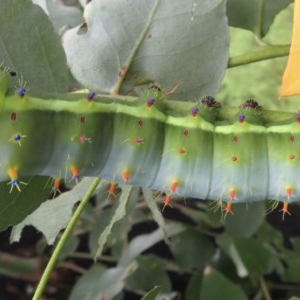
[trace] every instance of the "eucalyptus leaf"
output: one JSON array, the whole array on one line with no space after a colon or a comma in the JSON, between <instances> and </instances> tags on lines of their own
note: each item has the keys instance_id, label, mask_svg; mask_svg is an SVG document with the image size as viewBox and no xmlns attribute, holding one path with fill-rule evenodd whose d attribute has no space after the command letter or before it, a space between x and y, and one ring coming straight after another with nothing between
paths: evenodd
<instances>
[{"instance_id":1,"label":"eucalyptus leaf","mask_svg":"<svg viewBox=\"0 0 300 300\"><path fill-rule=\"evenodd\" d=\"M126 281L126 287L130 290L148 290L154 286L161 286L161 292L167 293L172 291L171 282L168 276L163 264L161 262L156 256L152 255L144 255L142 256L138 256L135 261L136 261L138 266L136 270Z\"/></svg>"},{"instance_id":2,"label":"eucalyptus leaf","mask_svg":"<svg viewBox=\"0 0 300 300\"><path fill-rule=\"evenodd\" d=\"M203 276L201 286L201 296L197 299L202 300L212 299L217 300L244 300L248 299L246 295L242 289L229 280L215 269L207 267Z\"/></svg>"},{"instance_id":3,"label":"eucalyptus leaf","mask_svg":"<svg viewBox=\"0 0 300 300\"><path fill-rule=\"evenodd\" d=\"M294 1L292 0L233 0L227 0L227 12L229 21L229 25L245 29L251 30L260 36L265 36L274 20L275 16L282 10Z\"/></svg>"},{"instance_id":4,"label":"eucalyptus leaf","mask_svg":"<svg viewBox=\"0 0 300 300\"><path fill-rule=\"evenodd\" d=\"M152 289L140 299L143 300L155 300L156 298L156 297L160 291L161 289L161 287L157 286Z\"/></svg>"},{"instance_id":5,"label":"eucalyptus leaf","mask_svg":"<svg viewBox=\"0 0 300 300\"><path fill-rule=\"evenodd\" d=\"M144 1L136 0L103 0L90 2L85 8L84 15L85 23L75 28L68 30L63 36L63 44L71 72L78 81L88 88L109 93L126 93L131 90L142 81L149 80L155 81L162 85L165 90L171 90L177 82L180 86L173 92L172 98L186 100L206 95L216 94L227 65L228 55L228 29L225 11L225 0L202 1L198 0L186 0L183 5L182 0L175 0L171 2L167 0Z\"/></svg>"},{"instance_id":6,"label":"eucalyptus leaf","mask_svg":"<svg viewBox=\"0 0 300 300\"><path fill-rule=\"evenodd\" d=\"M98 247L97 252L95 256L96 258L101 254L108 239L116 223L120 221L126 214L126 208L128 201L129 201L131 192L133 188L132 186L124 185L122 187L122 193L119 200L119 204L114 213L109 223L102 232L98 240Z\"/></svg>"},{"instance_id":7,"label":"eucalyptus leaf","mask_svg":"<svg viewBox=\"0 0 300 300\"><path fill-rule=\"evenodd\" d=\"M67 6L58 1L48 0L32 0L34 3L39 5L48 15L53 24L54 28L57 30L61 29L64 26L75 26L83 22L83 19L81 11L78 7L74 6Z\"/></svg>"},{"instance_id":8,"label":"eucalyptus leaf","mask_svg":"<svg viewBox=\"0 0 300 300\"><path fill-rule=\"evenodd\" d=\"M83 178L81 182L74 187L71 191L64 193L54 199L49 200L45 202L36 210L30 214L20 223L13 227L10 238L11 242L15 242L20 240L21 234L25 226L30 225L34 226L38 230L42 232L45 236L47 240L48 244L53 244L56 238L60 231L66 227L72 215L73 211L74 204L82 199L85 194L94 180L94 178ZM32 187L30 190L32 191Z\"/></svg>"},{"instance_id":9,"label":"eucalyptus leaf","mask_svg":"<svg viewBox=\"0 0 300 300\"><path fill-rule=\"evenodd\" d=\"M265 218L265 202L257 202L248 204L240 203L234 205L234 215L231 215L226 218L225 227L226 231L229 235L236 236L240 236L249 237L255 233L259 227L263 222Z\"/></svg>"},{"instance_id":10,"label":"eucalyptus leaf","mask_svg":"<svg viewBox=\"0 0 300 300\"><path fill-rule=\"evenodd\" d=\"M187 230L173 237L172 240L171 246L170 248L174 257L175 261L182 271L190 272L188 271L203 269L205 265L209 262L213 255L214 247L210 240L203 234L197 231L192 228L188 228ZM188 249L188 255L186 254Z\"/></svg>"},{"instance_id":11,"label":"eucalyptus leaf","mask_svg":"<svg viewBox=\"0 0 300 300\"><path fill-rule=\"evenodd\" d=\"M49 181L49 177L41 176L35 176L28 178L22 178L20 184L21 192L18 191L16 187L10 192L11 186L8 182L4 182L0 184L0 192L1 196L0 201L0 231L1 231L22 221L30 214L34 211L49 197L51 190L47 183Z\"/></svg>"},{"instance_id":12,"label":"eucalyptus leaf","mask_svg":"<svg viewBox=\"0 0 300 300\"><path fill-rule=\"evenodd\" d=\"M105 299L109 300L120 293L124 286L124 282L125 278L131 274L125 269L120 267L107 269L100 265L94 265L91 269L86 272L76 283L68 300L88 300Z\"/></svg>"},{"instance_id":13,"label":"eucalyptus leaf","mask_svg":"<svg viewBox=\"0 0 300 300\"><path fill-rule=\"evenodd\" d=\"M25 78L28 88L41 91L52 92L66 92L68 85L68 72L65 55L58 36L55 32L53 27L48 17L45 13L39 6L32 4L31 0L0 0L0 62L16 71L20 78Z\"/></svg>"}]
</instances>

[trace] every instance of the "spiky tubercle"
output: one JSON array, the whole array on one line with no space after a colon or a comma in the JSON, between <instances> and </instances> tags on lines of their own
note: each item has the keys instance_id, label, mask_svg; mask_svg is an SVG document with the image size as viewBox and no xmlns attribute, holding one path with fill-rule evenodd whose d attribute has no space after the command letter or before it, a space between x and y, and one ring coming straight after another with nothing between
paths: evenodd
<instances>
[{"instance_id":1,"label":"spiky tubercle","mask_svg":"<svg viewBox=\"0 0 300 300\"><path fill-rule=\"evenodd\" d=\"M117 183L127 183L164 191L169 195L176 193L180 195L206 199L218 199L230 203L273 199L285 202L299 201L300 193L300 186L298 182L300 152L299 148L300 136L300 125L297 114L265 111L251 103L238 108L221 107L208 100L198 104L178 101L164 100L160 91L151 89L138 98L126 97L94 96L87 101L85 95L35 96L30 92L21 97L11 90L6 93L8 77L7 72L0 72L0 152L0 181L8 179L12 182L18 182L19 177L31 175L47 175L57 178L68 178L77 182L81 176L98 176L109 179ZM272 121L279 125L266 125ZM207 103L215 104L208 108Z\"/></svg>"}]
</instances>

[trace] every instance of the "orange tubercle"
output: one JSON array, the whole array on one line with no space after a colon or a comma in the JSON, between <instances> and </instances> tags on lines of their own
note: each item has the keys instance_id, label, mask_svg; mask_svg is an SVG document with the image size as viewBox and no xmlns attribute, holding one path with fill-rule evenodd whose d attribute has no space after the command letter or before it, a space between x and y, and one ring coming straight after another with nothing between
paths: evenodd
<instances>
[{"instance_id":1,"label":"orange tubercle","mask_svg":"<svg viewBox=\"0 0 300 300\"><path fill-rule=\"evenodd\" d=\"M11 180L15 180L18 179L18 172L17 168L9 168L7 172L8 175Z\"/></svg>"},{"instance_id":2,"label":"orange tubercle","mask_svg":"<svg viewBox=\"0 0 300 300\"><path fill-rule=\"evenodd\" d=\"M179 183L177 180L174 180L170 185L170 191L173 193L175 193L178 187Z\"/></svg>"},{"instance_id":3,"label":"orange tubercle","mask_svg":"<svg viewBox=\"0 0 300 300\"><path fill-rule=\"evenodd\" d=\"M232 188L229 190L228 196L230 201L238 199L236 197L236 189Z\"/></svg>"},{"instance_id":4,"label":"orange tubercle","mask_svg":"<svg viewBox=\"0 0 300 300\"><path fill-rule=\"evenodd\" d=\"M17 168L9 168L7 171L7 173L11 180L11 181L7 184L11 186L10 192L9 192L10 194L15 186L20 193L21 191L20 184L26 185L28 184L24 182L19 180L19 177Z\"/></svg>"},{"instance_id":5,"label":"orange tubercle","mask_svg":"<svg viewBox=\"0 0 300 300\"><path fill-rule=\"evenodd\" d=\"M164 201L164 205L162 209L163 212L165 208L167 206L168 206L172 208L171 201L171 195L166 195L166 197Z\"/></svg>"},{"instance_id":6,"label":"orange tubercle","mask_svg":"<svg viewBox=\"0 0 300 300\"><path fill-rule=\"evenodd\" d=\"M286 189L286 194L288 198L292 197L293 193L293 188L291 186L287 186Z\"/></svg>"},{"instance_id":7,"label":"orange tubercle","mask_svg":"<svg viewBox=\"0 0 300 300\"><path fill-rule=\"evenodd\" d=\"M291 214L288 209L289 204L288 202L284 202L283 205L282 209L278 211L281 212L282 212L282 220L284 220L285 214L291 215Z\"/></svg>"},{"instance_id":8,"label":"orange tubercle","mask_svg":"<svg viewBox=\"0 0 300 300\"><path fill-rule=\"evenodd\" d=\"M78 176L79 172L78 174L78 168L74 166L73 167L72 166L70 170L72 175L73 176Z\"/></svg>"},{"instance_id":9,"label":"orange tubercle","mask_svg":"<svg viewBox=\"0 0 300 300\"><path fill-rule=\"evenodd\" d=\"M130 172L127 168L125 171L124 169L122 176L124 183L128 183L128 182L130 179Z\"/></svg>"},{"instance_id":10,"label":"orange tubercle","mask_svg":"<svg viewBox=\"0 0 300 300\"><path fill-rule=\"evenodd\" d=\"M79 172L77 167L76 166L72 166L70 169L70 171L72 175L72 180L75 180L76 183L80 182L79 181Z\"/></svg>"},{"instance_id":11,"label":"orange tubercle","mask_svg":"<svg viewBox=\"0 0 300 300\"><path fill-rule=\"evenodd\" d=\"M117 187L117 184L112 182L110 185L108 192L109 196L115 196L115 191Z\"/></svg>"},{"instance_id":12,"label":"orange tubercle","mask_svg":"<svg viewBox=\"0 0 300 300\"><path fill-rule=\"evenodd\" d=\"M60 180L61 179L58 178L54 179L53 188L54 189L58 190L60 186Z\"/></svg>"},{"instance_id":13,"label":"orange tubercle","mask_svg":"<svg viewBox=\"0 0 300 300\"><path fill-rule=\"evenodd\" d=\"M55 197L57 193L61 194L60 188L60 184L61 180L60 178L54 178L54 180L52 188L53 198Z\"/></svg>"},{"instance_id":14,"label":"orange tubercle","mask_svg":"<svg viewBox=\"0 0 300 300\"><path fill-rule=\"evenodd\" d=\"M224 220L229 212L230 213L233 214L232 209L232 203L230 200L228 203L227 201L225 208L224 209L225 213Z\"/></svg>"}]
</instances>

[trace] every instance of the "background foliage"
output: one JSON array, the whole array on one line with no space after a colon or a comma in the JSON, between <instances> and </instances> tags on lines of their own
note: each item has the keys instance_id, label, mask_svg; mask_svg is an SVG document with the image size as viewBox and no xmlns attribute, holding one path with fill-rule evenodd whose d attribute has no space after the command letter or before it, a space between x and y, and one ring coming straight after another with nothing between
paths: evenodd
<instances>
[{"instance_id":1,"label":"background foliage","mask_svg":"<svg viewBox=\"0 0 300 300\"><path fill-rule=\"evenodd\" d=\"M1 0L0 5L0 55L2 62L22 75L31 90L65 92L71 88L83 86L106 92L126 92L150 79L157 81L168 91L177 81L182 84L172 97L189 101L207 94L217 94L217 99L228 105L238 105L246 98L256 98L264 107L281 110L295 110L297 97L277 102L280 80L287 58L278 58L227 69L228 57L290 43L293 5L287 0L269 0L187 1L183 6L181 1L148 1L149 7L140 1L93 1L88 5L82 0L81 5L67 6L49 1L36 1L40 6L33 5L30 0ZM268 204L264 202L234 205L234 215L228 215L224 222L219 210L215 211L212 204L192 199L174 199L173 208L166 207L162 218L157 206L161 209L163 198L148 191L143 191L143 197L137 187L123 187L111 198L107 193L109 183L102 181L98 187L94 197L87 205L75 229L60 254L56 268L44 293L44 299L148 299L286 299L292 296L300 296L299 284L300 278L300 243L297 217L300 211L296 205L283 223L278 212L265 215ZM69 221L75 205L85 194L93 180L85 178L76 186L54 199L47 200L51 186L48 178L34 177L25 180L30 183L21 194L16 191L9 195L7 183L0 184L0 231L14 225L2 233L0 248L0 281L0 295L5 299L12 297L11 286L17 287L16 297L29 300L52 250L46 243L53 244ZM10 234L11 241L22 241L11 245L5 242ZM68 72L67 62L74 77L81 82L76 82ZM21 83L15 81L11 89ZM44 235L33 230L31 224ZM235 27L228 28L226 14L230 25ZM62 33L62 43L57 36ZM70 29L62 26L78 26ZM93 259L98 253L97 262Z\"/></svg>"}]
</instances>

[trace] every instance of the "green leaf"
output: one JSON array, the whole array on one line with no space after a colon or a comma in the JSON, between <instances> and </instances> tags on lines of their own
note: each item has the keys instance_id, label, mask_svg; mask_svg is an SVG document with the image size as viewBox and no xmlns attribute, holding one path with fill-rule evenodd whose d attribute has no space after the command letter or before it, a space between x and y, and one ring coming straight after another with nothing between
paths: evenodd
<instances>
[{"instance_id":1,"label":"green leaf","mask_svg":"<svg viewBox=\"0 0 300 300\"><path fill-rule=\"evenodd\" d=\"M61 230L65 228L69 221L72 215L73 211L73 207L75 203L81 200L86 193L90 186L94 180L94 178L83 178L81 182L74 187L71 191L63 193L58 197L54 199L49 200L45 202L36 210L25 218L22 222L17 225L13 227L11 234L11 242L15 242L20 240L21 234L24 227L28 225L32 225L33 226L44 234L47 240L48 244L53 244L57 236Z\"/></svg>"},{"instance_id":2,"label":"green leaf","mask_svg":"<svg viewBox=\"0 0 300 300\"><path fill-rule=\"evenodd\" d=\"M148 234L140 235L131 240L129 245L120 258L118 265L122 266L126 266L131 263L134 259L147 249L163 239L165 234L163 232L160 228ZM171 223L166 226L167 236L172 237L186 230L186 226L180 223Z\"/></svg>"},{"instance_id":3,"label":"green leaf","mask_svg":"<svg viewBox=\"0 0 300 300\"><path fill-rule=\"evenodd\" d=\"M293 112L298 111L300 96L286 97L284 101L278 101L278 92L280 85L282 75L286 66L287 57L280 57L278 58L266 60L234 68L227 69L222 85L217 97L225 105L235 106L240 105L244 101L251 98L256 100L266 109L281 111L289 111ZM290 6L277 16L268 33L264 39L266 43L276 45L284 45L290 43L291 39L293 12L293 8ZM258 43L252 32L236 28L231 28L230 51L232 56L242 55L264 49L264 44Z\"/></svg>"},{"instance_id":4,"label":"green leaf","mask_svg":"<svg viewBox=\"0 0 300 300\"><path fill-rule=\"evenodd\" d=\"M124 185L122 187L121 185L122 191L122 193L119 202L119 204L114 214L111 219L110 223L106 226L104 230L101 234L98 240L98 247L97 252L95 256L97 258L102 252L115 224L121 220L126 214L126 207L130 197L130 196L133 186Z\"/></svg>"},{"instance_id":5,"label":"green leaf","mask_svg":"<svg viewBox=\"0 0 300 300\"><path fill-rule=\"evenodd\" d=\"M121 292L124 286L124 281L131 273L124 268L119 267L115 268L106 269L102 266L98 265L94 265L91 269L86 272L77 282L74 287L68 300L84 300L107 299L111 299L115 296Z\"/></svg>"},{"instance_id":6,"label":"green leaf","mask_svg":"<svg viewBox=\"0 0 300 300\"><path fill-rule=\"evenodd\" d=\"M161 211L158 207L153 196L153 192L151 190L147 189L143 189L144 198L152 214L153 218L164 233L164 238L167 243L169 242L168 239L168 237L165 229L166 223Z\"/></svg>"},{"instance_id":7,"label":"green leaf","mask_svg":"<svg viewBox=\"0 0 300 300\"><path fill-rule=\"evenodd\" d=\"M201 285L203 277L203 271L201 270L194 274L189 281L185 294L185 299L201 299L201 291L202 287Z\"/></svg>"},{"instance_id":8,"label":"green leaf","mask_svg":"<svg viewBox=\"0 0 300 300\"><path fill-rule=\"evenodd\" d=\"M188 228L187 230L173 237L172 240L171 246L170 248L174 257L175 261L182 271L191 271L195 269L200 270L208 263L212 256L214 251L214 247L211 241L205 236L199 232L192 228ZM188 256L187 253L187 248L188 250Z\"/></svg>"},{"instance_id":9,"label":"green leaf","mask_svg":"<svg viewBox=\"0 0 300 300\"><path fill-rule=\"evenodd\" d=\"M17 71L20 79L21 75L26 81L29 88L42 91L53 92L67 92L68 72L65 55L59 39L55 33L52 25L47 16L39 6L35 5L29 0L0 0L0 61Z\"/></svg>"},{"instance_id":10,"label":"green leaf","mask_svg":"<svg viewBox=\"0 0 300 300\"><path fill-rule=\"evenodd\" d=\"M0 192L1 196L0 201L0 231L4 230L8 227L16 224L20 222L28 215L37 209L41 204L44 201L48 198L50 194L51 188L46 187L50 177L40 176L31 177L22 179L26 184L24 186L21 182L19 187L23 190L20 193L15 187L10 194L11 185L6 182L0 183Z\"/></svg>"},{"instance_id":11,"label":"green leaf","mask_svg":"<svg viewBox=\"0 0 300 300\"><path fill-rule=\"evenodd\" d=\"M78 247L79 243L80 242L78 237L73 235L71 235L67 240L58 257L59 260L63 260L73 253L75 252Z\"/></svg>"},{"instance_id":12,"label":"green leaf","mask_svg":"<svg viewBox=\"0 0 300 300\"><path fill-rule=\"evenodd\" d=\"M201 291L201 296L197 299L202 300L212 299L217 300L244 300L248 299L246 295L243 290L229 280L216 270L207 266L202 280Z\"/></svg>"},{"instance_id":13,"label":"green leaf","mask_svg":"<svg viewBox=\"0 0 300 300\"><path fill-rule=\"evenodd\" d=\"M257 241L253 239L243 238L234 238L233 241L234 245L238 252L250 275L260 276L263 274L272 272L272 256L270 252L263 245Z\"/></svg>"},{"instance_id":14,"label":"green leaf","mask_svg":"<svg viewBox=\"0 0 300 300\"><path fill-rule=\"evenodd\" d=\"M290 250L282 248L284 249L280 250L282 251L281 256L284 257L285 269L285 271L282 277L285 281L291 282L295 282L295 283L300 281L300 266L299 255L296 253Z\"/></svg>"},{"instance_id":15,"label":"green leaf","mask_svg":"<svg viewBox=\"0 0 300 300\"><path fill-rule=\"evenodd\" d=\"M49 17L52 22L55 29L59 30L61 27L66 26L75 26L83 22L83 17L79 7L73 6L67 6L60 2L51 0L32 0L33 2L41 7Z\"/></svg>"},{"instance_id":16,"label":"green leaf","mask_svg":"<svg viewBox=\"0 0 300 300\"><path fill-rule=\"evenodd\" d=\"M142 297L141 300L155 300L156 296L157 296L161 289L161 287L157 286L155 287Z\"/></svg>"},{"instance_id":17,"label":"green leaf","mask_svg":"<svg viewBox=\"0 0 300 300\"><path fill-rule=\"evenodd\" d=\"M136 270L126 281L126 287L130 290L144 290L144 291L148 290L154 286L158 285L161 286L161 291L166 293L171 291L171 283L169 278L160 260L156 257L152 255L142 256L137 257L135 261L137 262L138 266Z\"/></svg>"},{"instance_id":18,"label":"green leaf","mask_svg":"<svg viewBox=\"0 0 300 300\"><path fill-rule=\"evenodd\" d=\"M38 275L40 267L40 263L38 258L24 258L17 256L12 255L8 253L0 252L0 274L10 277L15 278L21 279L28 278L33 278Z\"/></svg>"},{"instance_id":19,"label":"green leaf","mask_svg":"<svg viewBox=\"0 0 300 300\"><path fill-rule=\"evenodd\" d=\"M106 246L110 247L116 244L120 243L123 245L125 239L127 239L127 234L133 224L132 219L132 214L134 213L139 194L139 188L133 187L130 193L128 201L126 205L126 215L119 221L113 226L112 231L108 237L107 236ZM99 211L97 215L96 220L90 232L89 244L89 248L92 253L96 253L98 248L98 241L101 234L110 223L118 207L122 200L120 198L122 193L115 198L110 200L113 201L113 205L109 207ZM106 194L107 188L103 196L108 197ZM96 197L100 197L99 193Z\"/></svg>"},{"instance_id":20,"label":"green leaf","mask_svg":"<svg viewBox=\"0 0 300 300\"><path fill-rule=\"evenodd\" d=\"M228 235L235 236L241 236L248 237L254 234L263 222L265 218L265 202L256 202L248 204L241 203L233 205L233 208L234 215L229 215L226 219L225 224L225 228Z\"/></svg>"},{"instance_id":21,"label":"green leaf","mask_svg":"<svg viewBox=\"0 0 300 300\"><path fill-rule=\"evenodd\" d=\"M237 272L240 277L252 276L257 278L263 274L270 273L273 269L274 265L274 261L272 257L271 252L261 243L257 241L252 238L231 238L224 234L217 237L217 242L220 246L231 258L236 266Z\"/></svg>"},{"instance_id":22,"label":"green leaf","mask_svg":"<svg viewBox=\"0 0 300 300\"><path fill-rule=\"evenodd\" d=\"M227 65L228 55L228 29L225 11L225 0L213 0L209 1L189 0L185 1L183 5L181 0L175 0L171 2L167 0L143 1L138 0L126 1L93 1L86 6L84 14L86 22L82 25L66 32L63 37L63 42L71 72L79 82L93 90L99 90L109 93L125 93L129 91L145 79L152 80L162 85L165 91L173 88L175 83L181 84L173 93L173 98L186 100L205 95L213 95L217 91Z\"/></svg>"},{"instance_id":23,"label":"green leaf","mask_svg":"<svg viewBox=\"0 0 300 300\"><path fill-rule=\"evenodd\" d=\"M275 17L279 12L288 6L293 0L233 0L227 0L227 13L229 21L229 26L239 27L245 29L251 30L255 32L260 36L264 36L268 31L271 24L272 24Z\"/></svg>"}]
</instances>

